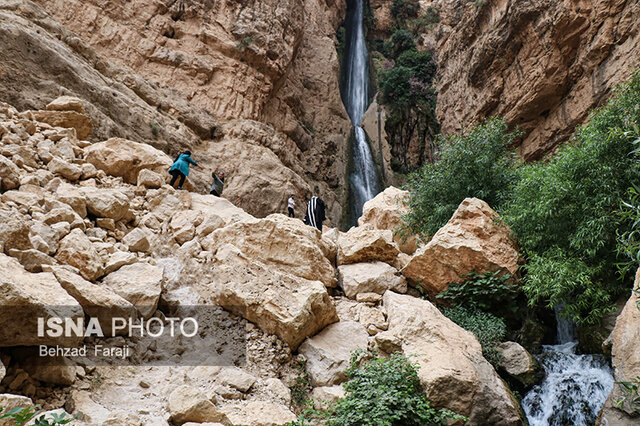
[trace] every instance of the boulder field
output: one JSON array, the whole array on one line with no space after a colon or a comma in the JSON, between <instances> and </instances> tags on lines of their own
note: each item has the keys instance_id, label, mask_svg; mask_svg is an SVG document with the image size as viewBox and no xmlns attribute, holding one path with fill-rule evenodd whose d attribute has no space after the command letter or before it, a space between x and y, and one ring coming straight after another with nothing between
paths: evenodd
<instances>
[{"instance_id":1,"label":"boulder field","mask_svg":"<svg viewBox=\"0 0 640 426\"><path fill-rule=\"evenodd\" d=\"M359 226L346 232L326 228L324 233L278 213L258 219L224 198L175 190L166 184L169 156L148 145L118 138L92 143L81 139L73 121L58 127L30 112L20 113L9 105L0 104L0 246L0 386L1 398L13 401L84 414L77 424L164 424L215 423L227 425L283 425L295 419L291 390L301 374L308 377L313 396L320 400L340 398L352 350L376 349L382 355L400 351L420 366L419 377L426 395L436 407L446 407L470 418L469 424L523 424L519 406L493 367L484 359L477 339L441 314L431 302L415 296L417 284L437 292L469 271L498 271L515 274L519 260L518 249L489 206L479 199L465 199L450 221L430 241L420 245L415 235L400 239L396 232L406 208L404 191L391 187L366 204ZM162 321L193 305L209 306L205 325L218 327L218 334L197 352L208 362L189 363L185 343L179 339L157 342L120 334L103 341L129 347L136 362L124 369L115 367L110 360L97 364L81 358L61 358L52 366L33 356L33 347L40 344L78 346L83 338L49 337L46 342L29 333L37 316L94 317L108 331L112 316ZM51 110L82 112L74 98L55 101ZM520 374L515 366L507 365L513 375ZM168 361L164 366L151 365L156 360ZM94 336L83 341L96 343Z\"/></svg>"}]
</instances>

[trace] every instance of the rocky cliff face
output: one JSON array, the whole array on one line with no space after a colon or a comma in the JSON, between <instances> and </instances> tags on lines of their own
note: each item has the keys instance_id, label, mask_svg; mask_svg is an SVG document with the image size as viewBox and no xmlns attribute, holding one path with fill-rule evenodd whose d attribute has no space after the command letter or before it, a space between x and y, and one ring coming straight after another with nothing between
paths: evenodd
<instances>
[{"instance_id":1,"label":"rocky cliff face","mask_svg":"<svg viewBox=\"0 0 640 426\"><path fill-rule=\"evenodd\" d=\"M454 133L486 116L502 115L510 124L526 131L520 145L521 154L528 160L540 158L568 139L576 127L586 120L589 110L603 103L613 86L626 80L640 63L640 37L636 23L640 17L640 4L623 0L609 0L561 2L549 0L506 0L479 2L460 0L421 0L421 8L435 7L439 9L440 23L424 35L424 47L434 50L439 68L437 115L444 133ZM388 33L391 23L388 8L391 1L372 1L378 33Z\"/></svg>"},{"instance_id":2,"label":"rocky cliff face","mask_svg":"<svg viewBox=\"0 0 640 426\"><path fill-rule=\"evenodd\" d=\"M310 189L300 191L299 196L308 196L312 190L324 196L332 210L330 215L336 223L342 214L339 200L343 197L344 156L350 125L339 96L339 65L334 43L336 29L343 19L346 3L334 0L240 1L221 0L175 1L73 1L38 1L55 20L74 32L100 55L117 64L125 66L147 79L179 91L187 102L223 119L250 119L264 123L275 129L284 145L282 150L273 152L285 163L294 158L294 171L302 175ZM221 166L233 169L242 168L244 164L228 156ZM173 110L173 102L168 99L162 107ZM273 211L251 212L262 215Z\"/></svg>"}]
</instances>

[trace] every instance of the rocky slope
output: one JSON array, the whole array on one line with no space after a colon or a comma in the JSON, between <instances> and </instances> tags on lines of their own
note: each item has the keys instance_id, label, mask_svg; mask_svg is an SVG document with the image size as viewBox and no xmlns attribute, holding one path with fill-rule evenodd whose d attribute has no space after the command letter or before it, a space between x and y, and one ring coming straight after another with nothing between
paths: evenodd
<instances>
[{"instance_id":1,"label":"rocky slope","mask_svg":"<svg viewBox=\"0 0 640 426\"><path fill-rule=\"evenodd\" d=\"M419 357L421 382L432 402L468 416L472 425L502 420L507 424L522 424L517 404L492 366L484 359L477 338L448 320L429 301L407 294L407 281L401 271L416 249L415 244L399 246L392 234L405 207L402 192L391 188L366 205L360 226L345 233L330 228L324 233L278 213L259 220L223 198L171 189L161 173L172 158L149 145L119 138L94 143L76 138L75 121L56 128L40 118L73 111L83 102L73 98L60 98L44 111L19 112L7 104L0 104L0 250L0 330L0 407L41 403L45 408L85 414L78 424L183 424L189 422L219 422L226 425L282 425L295 419L290 388L301 374L308 374L315 398L327 399L340 397L351 350L377 348L384 353L401 352ZM89 314L107 329L113 316L129 316L162 322L196 304L210 308L202 318L203 329L194 343L181 338L111 337L86 337L83 343L131 347L131 364L119 369L117 359L84 357L55 358L46 362L34 355L35 344L78 345L84 338L34 335L38 316L61 315L77 319ZM468 271L494 267L486 257L476 255L485 249L471 238L454 267ZM467 208L463 205L449 227L457 227ZM295 368L305 358L307 372ZM480 200L466 200L482 209Z\"/></svg>"},{"instance_id":2,"label":"rocky slope","mask_svg":"<svg viewBox=\"0 0 640 426\"><path fill-rule=\"evenodd\" d=\"M590 110L604 102L613 86L626 80L640 64L640 36L636 23L640 16L640 7L637 2L610 0L563 2L548 0L505 0L484 2L421 0L422 11L431 6L439 9L440 22L424 35L424 47L433 50L439 67L437 113L443 133L455 133L487 116L502 115L513 125L526 132L520 143L520 152L527 160L538 159L548 153L570 137L576 127L584 122ZM390 0L376 0L371 3L377 22L376 31L383 35L389 33L392 21L389 12Z\"/></svg>"},{"instance_id":3,"label":"rocky slope","mask_svg":"<svg viewBox=\"0 0 640 426\"><path fill-rule=\"evenodd\" d=\"M339 64L334 44L336 29L343 19L346 4L336 0L274 1L160 1L106 2L97 1L39 1L43 8L54 19L69 29L110 63L121 65L152 82L164 85L180 93L183 102L199 107L221 119L248 119L267 124L260 129L270 131L269 139L280 138L278 150L267 145L286 166L302 176L315 193L320 193L329 204L334 224L340 220L342 212L340 202L344 196L345 156L350 125L340 98L338 86ZM240 159L234 158L234 152L215 156L215 152L226 148L217 146L205 154L216 164L234 170L248 168L258 175L260 165L252 158L260 153L249 153ZM266 183L276 186L283 194L277 199L279 210L284 209L284 196L292 189L265 178ZM262 216L277 210L257 210L245 201L242 206ZM173 99L165 99L162 106L170 110L175 108ZM310 190L297 187L300 198L310 195ZM263 136L250 133L249 138L263 140ZM162 132L173 132L159 123Z\"/></svg>"}]
</instances>

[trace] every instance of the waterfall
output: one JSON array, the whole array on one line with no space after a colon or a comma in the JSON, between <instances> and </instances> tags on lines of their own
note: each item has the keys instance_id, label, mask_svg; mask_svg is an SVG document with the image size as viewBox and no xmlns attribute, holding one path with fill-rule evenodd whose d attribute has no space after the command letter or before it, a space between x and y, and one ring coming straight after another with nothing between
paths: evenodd
<instances>
[{"instance_id":1,"label":"waterfall","mask_svg":"<svg viewBox=\"0 0 640 426\"><path fill-rule=\"evenodd\" d=\"M595 424L598 414L614 384L612 371L602 355L576 355L575 327L572 322L558 317L558 311L563 308L559 306L556 310L557 330L557 345L544 345L542 354L537 357L547 375L540 385L535 386L526 395L522 401L523 408L531 426L590 426Z\"/></svg>"},{"instance_id":2,"label":"waterfall","mask_svg":"<svg viewBox=\"0 0 640 426\"><path fill-rule=\"evenodd\" d=\"M363 204L372 198L380 192L380 185L372 155L364 130L360 125L369 103L369 58L364 36L364 26L363 22L364 12L363 0L351 0L346 25L347 33L344 64L345 68L345 80L342 95L343 101L354 128L355 140L353 148L353 168L349 178L351 198L351 210L353 218L357 219L362 213Z\"/></svg>"}]
</instances>

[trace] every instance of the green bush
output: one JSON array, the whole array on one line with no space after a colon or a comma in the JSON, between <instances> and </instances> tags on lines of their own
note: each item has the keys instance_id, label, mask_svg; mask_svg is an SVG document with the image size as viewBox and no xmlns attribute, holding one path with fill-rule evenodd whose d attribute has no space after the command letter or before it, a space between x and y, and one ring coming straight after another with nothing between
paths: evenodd
<instances>
[{"instance_id":1,"label":"green bush","mask_svg":"<svg viewBox=\"0 0 640 426\"><path fill-rule=\"evenodd\" d=\"M396 24L402 25L407 19L417 17L420 10L420 6L418 0L392 0L390 7L390 12L393 19L395 20Z\"/></svg>"},{"instance_id":2,"label":"green bush","mask_svg":"<svg viewBox=\"0 0 640 426\"><path fill-rule=\"evenodd\" d=\"M630 286L630 282L618 280L616 265L620 260L617 249L617 235L625 235L631 228L631 224L616 212L629 187L640 181L640 165L631 154L635 147L634 143L640 136L638 129L640 122L640 74L636 73L630 83L617 88L608 104L591 115L588 123L577 131L573 141L558 151L548 162L529 165L521 168L519 180L513 191L512 200L503 216L515 232L529 261L524 289L531 304L544 303L554 307L564 303L562 315L583 324L597 323L606 312L613 308L613 302L620 291Z\"/></svg>"},{"instance_id":3,"label":"green bush","mask_svg":"<svg viewBox=\"0 0 640 426\"><path fill-rule=\"evenodd\" d=\"M439 138L437 144L439 148L437 162L428 164L410 176L408 186L410 191L409 204L410 209L405 218L406 230L424 237L432 235L448 221L461 202L468 197L476 197L485 201L494 208L501 206L509 197L511 189L517 180L516 166L518 161L509 149L518 133L510 133L505 120L494 118L459 135Z\"/></svg>"},{"instance_id":4,"label":"green bush","mask_svg":"<svg viewBox=\"0 0 640 426\"><path fill-rule=\"evenodd\" d=\"M335 426L413 426L446 425L448 420L463 419L459 415L443 409L437 410L431 407L421 388L416 369L404 355L394 354L388 359L367 356L360 352L355 352L352 356L351 366L347 372L349 381L344 384L346 396L338 402L332 420L327 424Z\"/></svg>"},{"instance_id":5,"label":"green bush","mask_svg":"<svg viewBox=\"0 0 640 426\"><path fill-rule=\"evenodd\" d=\"M496 369L501 359L496 346L505 340L507 332L507 328L503 320L489 313L481 311L476 308L468 308L461 306L457 306L454 308L447 308L443 309L443 314L461 327L473 333L481 344L483 355Z\"/></svg>"},{"instance_id":6,"label":"green bush","mask_svg":"<svg viewBox=\"0 0 640 426\"><path fill-rule=\"evenodd\" d=\"M33 407L17 407L3 413L4 408L0 406L0 420L12 420L16 426L22 426L31 421L34 426L55 426L67 424L80 417L79 415L72 417L67 417L67 413L59 414L52 413L44 416L39 409L41 405L37 405Z\"/></svg>"},{"instance_id":7,"label":"green bush","mask_svg":"<svg viewBox=\"0 0 640 426\"><path fill-rule=\"evenodd\" d=\"M453 306L463 305L492 313L504 312L511 314L517 310L516 297L520 288L507 282L511 276L507 274L500 276L500 271L491 273L479 274L472 272L464 276L464 281L459 283L452 283L448 285L447 289L436 296L436 298Z\"/></svg>"}]
</instances>

